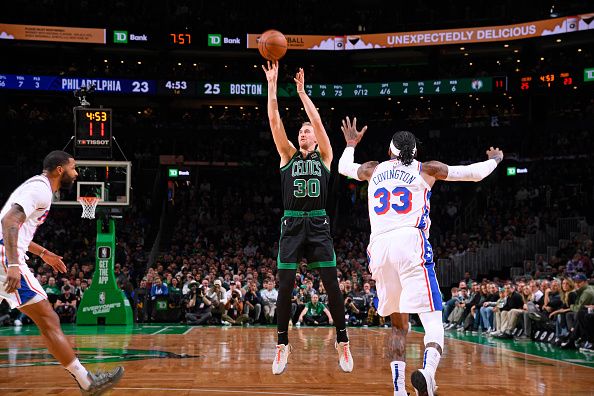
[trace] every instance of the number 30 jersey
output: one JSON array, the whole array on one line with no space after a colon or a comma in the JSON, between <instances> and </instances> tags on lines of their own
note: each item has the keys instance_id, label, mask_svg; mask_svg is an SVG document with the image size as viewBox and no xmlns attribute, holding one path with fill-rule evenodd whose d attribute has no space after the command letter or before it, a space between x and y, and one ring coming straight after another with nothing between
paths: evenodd
<instances>
[{"instance_id":1,"label":"number 30 jersey","mask_svg":"<svg viewBox=\"0 0 594 396\"><path fill-rule=\"evenodd\" d=\"M308 211L325 209L326 205L330 176L330 172L324 164L318 151L309 152L305 159L298 149L289 163L280 169L283 204L285 210L304 211Z\"/></svg>"},{"instance_id":2,"label":"number 30 jersey","mask_svg":"<svg viewBox=\"0 0 594 396\"><path fill-rule=\"evenodd\" d=\"M415 160L407 167L397 160L390 160L381 163L376 167L369 181L368 190L368 207L371 226L371 241L377 236L399 228L410 227L421 229L427 238L429 237L430 219L429 220L431 188L421 175L422 164Z\"/></svg>"}]
</instances>

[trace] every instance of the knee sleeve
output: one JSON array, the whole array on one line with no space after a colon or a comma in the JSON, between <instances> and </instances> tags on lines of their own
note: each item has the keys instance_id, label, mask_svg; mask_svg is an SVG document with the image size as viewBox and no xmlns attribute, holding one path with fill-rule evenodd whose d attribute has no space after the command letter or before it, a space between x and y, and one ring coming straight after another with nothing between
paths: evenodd
<instances>
[{"instance_id":1,"label":"knee sleeve","mask_svg":"<svg viewBox=\"0 0 594 396\"><path fill-rule=\"evenodd\" d=\"M434 311L432 312L424 312L418 314L423 326L425 331L424 342L425 346L429 343L437 343L441 347L443 352L444 346L444 332L443 325L441 319L441 311Z\"/></svg>"}]
</instances>

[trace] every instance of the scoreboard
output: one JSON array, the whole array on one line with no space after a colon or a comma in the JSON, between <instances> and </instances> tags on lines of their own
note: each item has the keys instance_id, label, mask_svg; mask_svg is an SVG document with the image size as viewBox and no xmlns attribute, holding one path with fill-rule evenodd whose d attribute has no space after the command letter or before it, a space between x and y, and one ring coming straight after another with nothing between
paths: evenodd
<instances>
[{"instance_id":1,"label":"scoreboard","mask_svg":"<svg viewBox=\"0 0 594 396\"><path fill-rule=\"evenodd\" d=\"M112 110L103 108L90 108L78 107L74 109L75 129L75 147L79 148L92 146L110 148L112 137Z\"/></svg>"},{"instance_id":2,"label":"scoreboard","mask_svg":"<svg viewBox=\"0 0 594 396\"><path fill-rule=\"evenodd\" d=\"M579 77L573 73L568 71L563 72L553 73L534 74L521 76L517 87L522 91L530 91L536 89L544 90L554 88L572 88L578 83Z\"/></svg>"},{"instance_id":3,"label":"scoreboard","mask_svg":"<svg viewBox=\"0 0 594 396\"><path fill-rule=\"evenodd\" d=\"M111 158L112 146L112 109L102 108L74 107L73 111L74 113L74 148L76 156L82 158Z\"/></svg>"},{"instance_id":4,"label":"scoreboard","mask_svg":"<svg viewBox=\"0 0 594 396\"><path fill-rule=\"evenodd\" d=\"M160 95L183 96L203 98L214 97L267 97L267 82L215 81L195 81L183 79L160 80L101 78L0 74L0 89L68 92L86 87L95 86L95 93L138 95ZM342 99L369 97L413 96L476 93L488 93L507 85L504 77L480 77L478 78L464 78L412 81L336 84L306 84L305 88L309 96L313 98ZM277 93L279 97L298 97L294 83L279 83Z\"/></svg>"}]
</instances>

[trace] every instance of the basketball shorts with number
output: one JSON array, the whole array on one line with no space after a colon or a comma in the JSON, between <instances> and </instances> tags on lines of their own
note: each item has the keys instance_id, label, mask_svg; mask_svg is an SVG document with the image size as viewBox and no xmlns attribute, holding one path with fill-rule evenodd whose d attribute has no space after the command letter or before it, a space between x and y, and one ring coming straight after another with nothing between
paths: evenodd
<instances>
[{"instance_id":1,"label":"basketball shorts with number","mask_svg":"<svg viewBox=\"0 0 594 396\"><path fill-rule=\"evenodd\" d=\"M336 258L333 246L333 242L330 231L330 223L328 215L303 217L291 216L284 216L281 220L281 234L279 242L279 252L277 262L279 269L297 269L298 265L302 258L306 259L308 264L308 268L312 269L326 267L336 267Z\"/></svg>"},{"instance_id":2,"label":"basketball shorts with number","mask_svg":"<svg viewBox=\"0 0 594 396\"><path fill-rule=\"evenodd\" d=\"M378 313L382 316L387 316L393 313L418 313L442 310L442 300L434 268L432 248L424 233L416 228L409 227L394 230L377 236L369 243L368 252L369 268L376 283L378 299Z\"/></svg>"},{"instance_id":3,"label":"basketball shorts with number","mask_svg":"<svg viewBox=\"0 0 594 396\"><path fill-rule=\"evenodd\" d=\"M1 262L0 267L0 302L5 299L12 309L35 303L45 299L47 301L47 295L44 291L39 282L25 263L21 263L20 267L21 277L20 285L16 292L11 293L7 293L5 285L8 267L8 261L6 257L4 245L0 244L0 258Z\"/></svg>"}]
</instances>

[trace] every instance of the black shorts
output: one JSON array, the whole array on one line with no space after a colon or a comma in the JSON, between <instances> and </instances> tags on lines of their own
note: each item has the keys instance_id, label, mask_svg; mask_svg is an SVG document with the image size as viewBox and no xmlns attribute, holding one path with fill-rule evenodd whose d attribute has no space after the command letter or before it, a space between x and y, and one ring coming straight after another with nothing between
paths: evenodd
<instances>
[{"instance_id":1,"label":"black shorts","mask_svg":"<svg viewBox=\"0 0 594 396\"><path fill-rule=\"evenodd\" d=\"M329 218L324 211L303 212L285 211L285 215L281 220L281 236L279 242L279 252L277 260L278 269L297 269L299 263L302 258L306 259L308 263L308 268L312 269L324 267L336 267L336 258L333 246L333 242L330 231L330 223Z\"/></svg>"}]
</instances>

